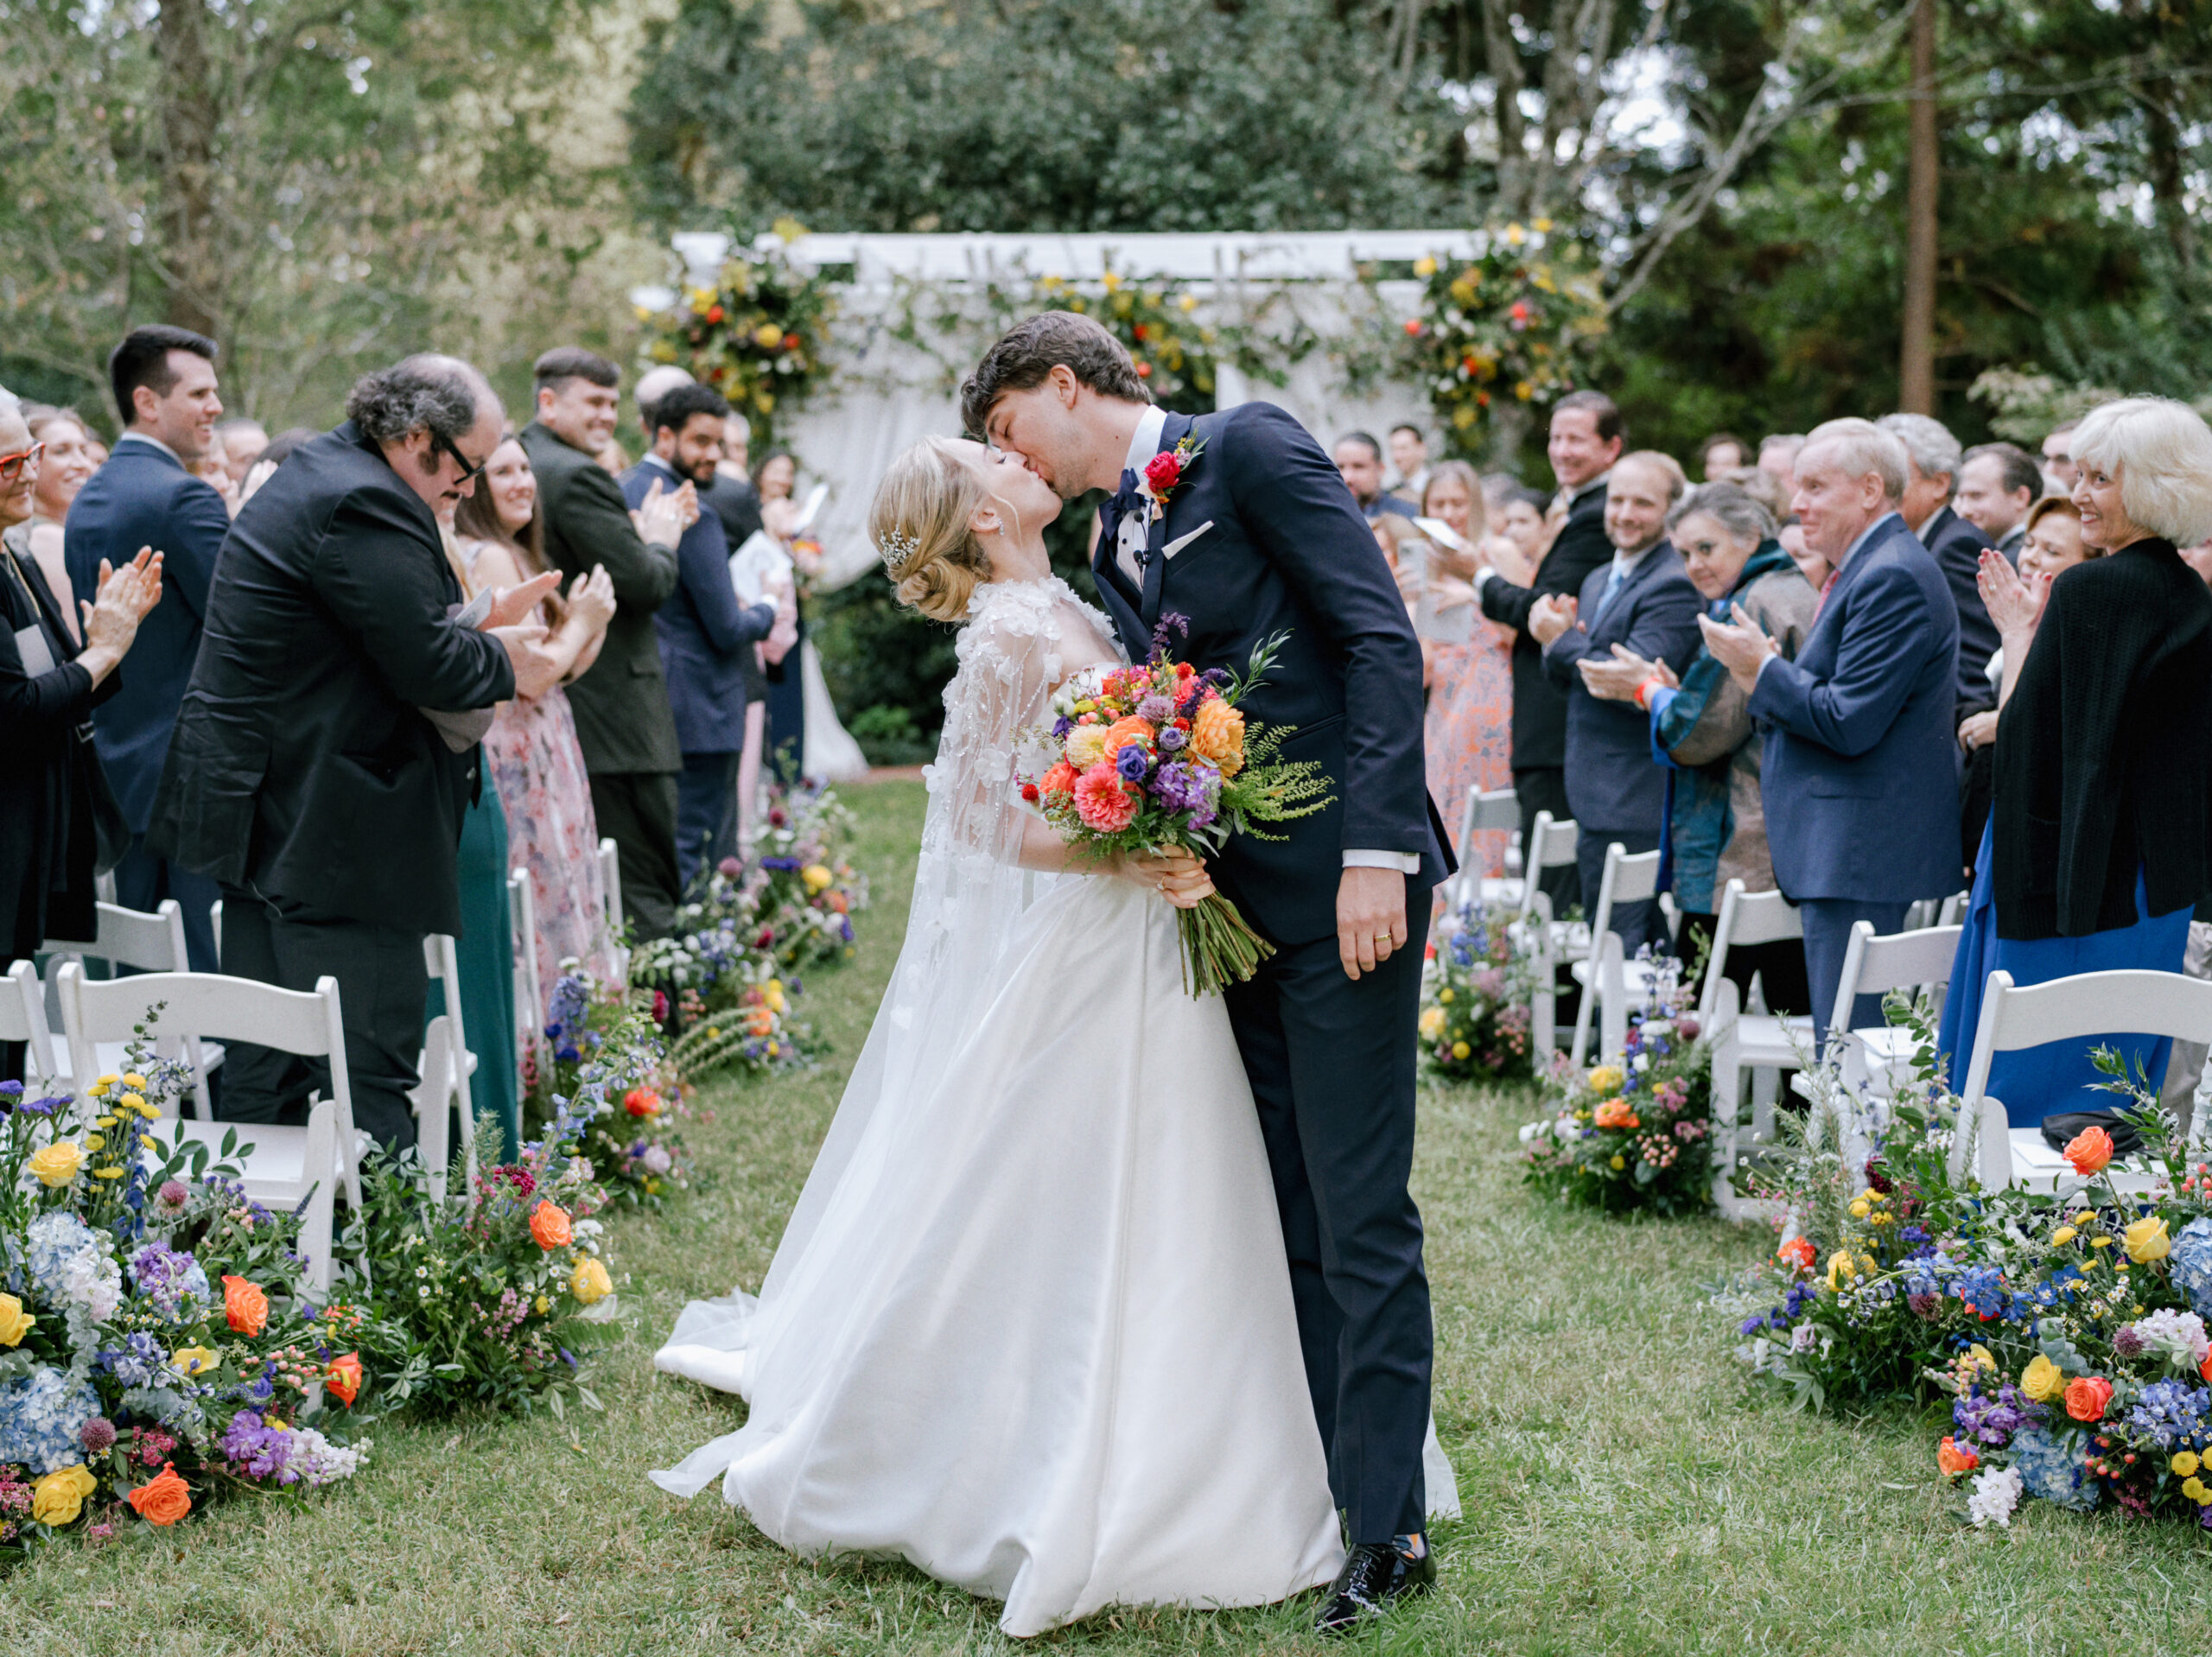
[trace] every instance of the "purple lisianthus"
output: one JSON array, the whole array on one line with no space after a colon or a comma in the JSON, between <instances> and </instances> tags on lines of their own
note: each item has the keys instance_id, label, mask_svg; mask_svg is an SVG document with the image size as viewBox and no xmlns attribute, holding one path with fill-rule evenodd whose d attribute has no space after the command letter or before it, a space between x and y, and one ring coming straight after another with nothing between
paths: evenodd
<instances>
[{"instance_id":1,"label":"purple lisianthus","mask_svg":"<svg viewBox=\"0 0 2212 1657\"><path fill-rule=\"evenodd\" d=\"M1066 716L1061 716L1055 721L1052 729L1052 735L1055 740L1064 740L1074 727L1074 720Z\"/></svg>"},{"instance_id":2,"label":"purple lisianthus","mask_svg":"<svg viewBox=\"0 0 2212 1657\"><path fill-rule=\"evenodd\" d=\"M1179 751L1188 743L1188 733L1178 727L1168 725L1159 733L1158 742L1162 752L1171 753Z\"/></svg>"},{"instance_id":3,"label":"purple lisianthus","mask_svg":"<svg viewBox=\"0 0 2212 1657\"><path fill-rule=\"evenodd\" d=\"M1149 767L1149 756L1142 746L1134 742L1122 747L1116 759L1116 771L1124 779L1130 782L1142 782Z\"/></svg>"}]
</instances>

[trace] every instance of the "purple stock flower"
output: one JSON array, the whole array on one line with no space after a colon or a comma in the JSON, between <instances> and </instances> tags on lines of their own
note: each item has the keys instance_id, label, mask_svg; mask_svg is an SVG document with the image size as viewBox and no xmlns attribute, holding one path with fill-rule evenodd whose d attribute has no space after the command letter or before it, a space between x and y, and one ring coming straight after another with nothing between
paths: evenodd
<instances>
[{"instance_id":1,"label":"purple stock flower","mask_svg":"<svg viewBox=\"0 0 2212 1657\"><path fill-rule=\"evenodd\" d=\"M286 1467L291 1448L290 1434L287 1430L268 1428L258 1412L241 1409L232 1418L219 1443L219 1449L244 1476L259 1479L275 1478L280 1483L292 1483L298 1476Z\"/></svg>"},{"instance_id":2,"label":"purple stock flower","mask_svg":"<svg viewBox=\"0 0 2212 1657\"><path fill-rule=\"evenodd\" d=\"M1153 793L1164 807L1173 811L1205 812L1206 822L1211 822L1215 797L1205 776L1186 760L1163 765L1154 779Z\"/></svg>"}]
</instances>

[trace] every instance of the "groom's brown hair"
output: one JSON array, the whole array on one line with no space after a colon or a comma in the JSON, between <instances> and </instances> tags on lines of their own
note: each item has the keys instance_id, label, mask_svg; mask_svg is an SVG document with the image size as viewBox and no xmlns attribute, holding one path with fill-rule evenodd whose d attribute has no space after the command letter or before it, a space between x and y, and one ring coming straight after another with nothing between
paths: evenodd
<instances>
[{"instance_id":1,"label":"groom's brown hair","mask_svg":"<svg viewBox=\"0 0 2212 1657\"><path fill-rule=\"evenodd\" d=\"M1065 311L1051 311L1026 320L1000 339L962 384L959 396L963 420L969 433L982 435L992 407L1005 392L1030 390L1044 382L1053 365L1067 365L1079 384L1103 396L1142 403L1151 400L1129 353L1112 333L1090 317Z\"/></svg>"}]
</instances>

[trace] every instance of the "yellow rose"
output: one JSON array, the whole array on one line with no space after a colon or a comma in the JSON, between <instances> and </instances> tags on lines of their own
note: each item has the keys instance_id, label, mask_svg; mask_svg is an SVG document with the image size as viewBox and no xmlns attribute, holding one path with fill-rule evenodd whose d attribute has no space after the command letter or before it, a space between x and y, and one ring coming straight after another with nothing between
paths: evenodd
<instances>
[{"instance_id":1,"label":"yellow rose","mask_svg":"<svg viewBox=\"0 0 2212 1657\"><path fill-rule=\"evenodd\" d=\"M1840 1288L1843 1282L1853 1279L1859 1274L1856 1264L1847 1251L1839 1251L1832 1255L1828 1263L1827 1285L1833 1290Z\"/></svg>"},{"instance_id":2,"label":"yellow rose","mask_svg":"<svg viewBox=\"0 0 2212 1657\"><path fill-rule=\"evenodd\" d=\"M1974 1364L1979 1369L1993 1373L1997 1368L1996 1360L1986 1347L1975 1343L1969 1347L1968 1355ZM1872 1270L1871 1261L1868 1269Z\"/></svg>"},{"instance_id":3,"label":"yellow rose","mask_svg":"<svg viewBox=\"0 0 2212 1657\"><path fill-rule=\"evenodd\" d=\"M1446 1015L1441 1006L1432 1006L1423 1010L1420 1016L1418 1028L1421 1039L1433 1041L1442 1034L1446 1025Z\"/></svg>"},{"instance_id":4,"label":"yellow rose","mask_svg":"<svg viewBox=\"0 0 2212 1657\"><path fill-rule=\"evenodd\" d=\"M2170 1463L2170 1470L2174 1475L2185 1477L2197 1473L2201 1464L2199 1457L2192 1451L2183 1451L2174 1455Z\"/></svg>"},{"instance_id":5,"label":"yellow rose","mask_svg":"<svg viewBox=\"0 0 2212 1657\"><path fill-rule=\"evenodd\" d=\"M1245 724L1243 714L1223 700L1202 702L1193 721L1190 746L1199 758L1217 766L1224 778L1233 778L1243 769Z\"/></svg>"},{"instance_id":6,"label":"yellow rose","mask_svg":"<svg viewBox=\"0 0 2212 1657\"><path fill-rule=\"evenodd\" d=\"M64 1140L56 1141L41 1149L29 1159L28 1170L49 1189L56 1189L71 1183L85 1161L84 1149L74 1141Z\"/></svg>"},{"instance_id":7,"label":"yellow rose","mask_svg":"<svg viewBox=\"0 0 2212 1657\"><path fill-rule=\"evenodd\" d=\"M1866 1198L1863 1196L1851 1202L1848 1210L1853 1218L1865 1219L1870 1212L1870 1206Z\"/></svg>"},{"instance_id":8,"label":"yellow rose","mask_svg":"<svg viewBox=\"0 0 2212 1657\"><path fill-rule=\"evenodd\" d=\"M754 342L762 349L773 349L780 344L783 337L782 331L772 323L762 323L753 333Z\"/></svg>"},{"instance_id":9,"label":"yellow rose","mask_svg":"<svg viewBox=\"0 0 2212 1657\"><path fill-rule=\"evenodd\" d=\"M589 1305L595 1304L613 1292L611 1278L605 1265L596 1257L584 1256L577 1260L569 1281L570 1292L582 1305Z\"/></svg>"},{"instance_id":10,"label":"yellow rose","mask_svg":"<svg viewBox=\"0 0 2212 1657\"><path fill-rule=\"evenodd\" d=\"M23 1310L22 1301L14 1295L0 1292L0 1346L16 1347L37 1320Z\"/></svg>"},{"instance_id":11,"label":"yellow rose","mask_svg":"<svg viewBox=\"0 0 2212 1657\"><path fill-rule=\"evenodd\" d=\"M1470 1044L1465 1041L1458 1041L1453 1044L1451 1051L1453 1059L1464 1061L1471 1057L1471 1050Z\"/></svg>"},{"instance_id":12,"label":"yellow rose","mask_svg":"<svg viewBox=\"0 0 2212 1657\"><path fill-rule=\"evenodd\" d=\"M1106 733L1105 727L1094 724L1077 726L1071 730L1065 742L1064 753L1067 762L1079 770L1087 770L1103 759Z\"/></svg>"},{"instance_id":13,"label":"yellow rose","mask_svg":"<svg viewBox=\"0 0 2212 1657\"><path fill-rule=\"evenodd\" d=\"M2066 1385L2063 1373L2046 1356L2039 1354L2030 1362L2022 1374L2019 1384L2021 1392L2030 1398L2039 1402L2051 1402L2063 1395Z\"/></svg>"},{"instance_id":14,"label":"yellow rose","mask_svg":"<svg viewBox=\"0 0 2212 1657\"><path fill-rule=\"evenodd\" d=\"M1610 1159L1610 1167L1616 1171L1619 1171L1624 1169L1625 1165L1624 1157L1617 1153Z\"/></svg>"},{"instance_id":15,"label":"yellow rose","mask_svg":"<svg viewBox=\"0 0 2212 1657\"><path fill-rule=\"evenodd\" d=\"M1586 1082L1592 1091L1603 1095L1611 1095L1619 1091L1624 1082L1624 1074L1620 1066L1608 1064L1596 1067L1589 1074Z\"/></svg>"},{"instance_id":16,"label":"yellow rose","mask_svg":"<svg viewBox=\"0 0 2212 1657\"><path fill-rule=\"evenodd\" d=\"M826 867L817 863L807 867L801 871L802 880L809 891L817 892L829 887L834 881L832 872Z\"/></svg>"},{"instance_id":17,"label":"yellow rose","mask_svg":"<svg viewBox=\"0 0 2212 1657\"><path fill-rule=\"evenodd\" d=\"M58 1527L74 1522L81 1513L83 1503L98 1489L95 1476L81 1464L73 1464L45 1475L35 1482L32 1506L32 1518L41 1523Z\"/></svg>"},{"instance_id":18,"label":"yellow rose","mask_svg":"<svg viewBox=\"0 0 2212 1657\"><path fill-rule=\"evenodd\" d=\"M1438 267L1435 259L1426 255L1414 262L1414 273L1417 277L1425 279L1435 274Z\"/></svg>"},{"instance_id":19,"label":"yellow rose","mask_svg":"<svg viewBox=\"0 0 2212 1657\"><path fill-rule=\"evenodd\" d=\"M170 1367L180 1374L189 1376L200 1374L213 1368L219 1362L219 1355L210 1349L198 1346L188 1346L175 1350L170 1356Z\"/></svg>"},{"instance_id":20,"label":"yellow rose","mask_svg":"<svg viewBox=\"0 0 2212 1657\"><path fill-rule=\"evenodd\" d=\"M2053 1235L2051 1241L2053 1247L2063 1247L2075 1240L2078 1234L2076 1228L2070 1225L2060 1227Z\"/></svg>"},{"instance_id":21,"label":"yellow rose","mask_svg":"<svg viewBox=\"0 0 2212 1657\"><path fill-rule=\"evenodd\" d=\"M2165 1219L2153 1216L2139 1219L2126 1228L2124 1235L2126 1248L2130 1260L2139 1264L2147 1264L2168 1256L2172 1248Z\"/></svg>"}]
</instances>

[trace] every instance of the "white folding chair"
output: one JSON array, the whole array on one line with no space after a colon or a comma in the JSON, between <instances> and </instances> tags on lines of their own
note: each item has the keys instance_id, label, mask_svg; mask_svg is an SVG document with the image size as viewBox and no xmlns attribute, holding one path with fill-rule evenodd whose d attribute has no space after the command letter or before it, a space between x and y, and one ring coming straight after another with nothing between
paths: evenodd
<instances>
[{"instance_id":1,"label":"white folding chair","mask_svg":"<svg viewBox=\"0 0 2212 1657\"><path fill-rule=\"evenodd\" d=\"M1814 1044L1811 1017L1745 1011L1738 987L1724 975L1728 955L1732 947L1758 945L1802 937L1801 915L1778 892L1749 892L1740 879L1729 880L1724 892L1698 1010L1701 1033L1710 1040L1715 1166L1732 1168L1739 1148L1742 1082L1747 1070L1755 1077L1751 1143L1772 1140L1774 1103L1782 1071L1799 1068Z\"/></svg>"},{"instance_id":2,"label":"white folding chair","mask_svg":"<svg viewBox=\"0 0 2212 1657\"><path fill-rule=\"evenodd\" d=\"M1583 988L1570 1051L1571 1062L1580 1068L1586 1060L1595 1006L1603 1008L1600 1057L1609 1057L1624 1050L1629 1000L1647 996L1656 978L1654 963L1647 960L1626 960L1621 941L1610 930L1615 906L1653 899L1662 854L1656 850L1630 855L1618 841L1608 846L1597 905L1591 917L1589 953L1570 963L1570 974Z\"/></svg>"},{"instance_id":3,"label":"white folding chair","mask_svg":"<svg viewBox=\"0 0 2212 1657\"><path fill-rule=\"evenodd\" d=\"M97 901L95 936L90 941L48 939L41 950L48 956L49 980L63 962L92 957L145 974L184 973L190 970L181 905L175 898L164 899L152 913L130 910L108 901ZM188 1034L182 1038L181 1057L190 1065L194 1080L195 1116L204 1121L213 1116L207 1076L222 1063L224 1051L220 1044ZM126 1042L104 1042L97 1055L98 1069L80 1077L73 1077L73 1057L65 1047L54 1055L73 1074L73 1090L79 1093L98 1076L118 1070L123 1064ZM164 1057L179 1057L178 1043L172 1038L160 1050Z\"/></svg>"},{"instance_id":4,"label":"white folding chair","mask_svg":"<svg viewBox=\"0 0 2212 1657\"><path fill-rule=\"evenodd\" d=\"M341 1184L356 1214L363 1209L337 980L325 975L313 992L296 992L226 975L151 974L105 982L89 981L78 962L65 962L57 978L65 1031L80 1075L92 1075L99 1043L127 1038L156 1001L164 1004L155 1023L157 1032L255 1043L280 1051L327 1060L331 1095L312 1097L306 1127L174 1121L165 1127L173 1142L197 1141L216 1154L226 1133L252 1147L238 1159L247 1196L272 1207L303 1208L301 1247L309 1260L309 1277L319 1289L331 1284L334 1195Z\"/></svg>"},{"instance_id":5,"label":"white folding chair","mask_svg":"<svg viewBox=\"0 0 2212 1657\"><path fill-rule=\"evenodd\" d=\"M2040 1124L2012 1127L2002 1102L1986 1093L1995 1053L2085 1038L2116 1031L2202 1042L2212 1041L2212 982L2155 970L2112 970L2065 977L2032 987L2015 987L2009 973L1999 968L1989 974L1949 1156L1949 1172L1955 1184L1963 1181L1973 1156L1982 1188L1993 1191L2016 1184L2037 1190L2056 1190L2062 1181L2076 1178L2070 1165L2043 1140ZM2212 1136L2206 1115L2212 1098L2212 1071L2197 1089L2189 1139L2191 1154L2202 1151ZM2148 1191L2153 1177L2143 1173L2115 1175L2114 1183L2122 1192Z\"/></svg>"},{"instance_id":6,"label":"white folding chair","mask_svg":"<svg viewBox=\"0 0 2212 1657\"><path fill-rule=\"evenodd\" d=\"M1590 931L1585 924L1558 920L1553 916L1548 895L1540 890L1541 875L1548 868L1574 866L1578 859L1579 830L1573 820L1555 821L1548 811L1540 811L1534 820L1523 858L1522 892L1516 926L1521 947L1529 951L1535 968L1535 987L1532 995L1532 1038L1535 1053L1548 1057L1556 1045L1555 974L1560 962L1586 957L1590 949Z\"/></svg>"},{"instance_id":7,"label":"white folding chair","mask_svg":"<svg viewBox=\"0 0 2212 1657\"><path fill-rule=\"evenodd\" d=\"M618 980L626 980L630 952L621 940L625 920L617 844L612 837L601 839L597 853L603 886L609 946Z\"/></svg>"},{"instance_id":8,"label":"white folding chair","mask_svg":"<svg viewBox=\"0 0 2212 1657\"><path fill-rule=\"evenodd\" d=\"M1960 892L1942 900L1936 918L1936 925L1949 926L1961 924L1970 902L1970 892Z\"/></svg>"},{"instance_id":9,"label":"white folding chair","mask_svg":"<svg viewBox=\"0 0 2212 1657\"><path fill-rule=\"evenodd\" d=\"M26 1070L41 1082L56 1087L65 1085L65 1071L58 1063L41 986L32 961L18 960L9 968L4 981L0 981L0 1042L21 1043L26 1046Z\"/></svg>"},{"instance_id":10,"label":"white folding chair","mask_svg":"<svg viewBox=\"0 0 2212 1657\"><path fill-rule=\"evenodd\" d=\"M479 1057L468 1044L461 1003L455 941L450 935L431 934L424 938L425 967L429 978L441 985L445 1011L429 1023L418 1063L418 1083L410 1095L417 1121L417 1151L434 1197L443 1197L450 1155L449 1112L458 1111L464 1169L472 1182L475 1173L474 1120L471 1081L479 1066Z\"/></svg>"},{"instance_id":11,"label":"white folding chair","mask_svg":"<svg viewBox=\"0 0 2212 1657\"><path fill-rule=\"evenodd\" d=\"M1870 922L1859 921L1852 929L1828 1027L1829 1048L1846 1082L1855 1089L1888 1097L1912 1080L1911 1032L1901 1025L1853 1026L1853 1012L1859 997L1904 988L1929 998L1932 1013L1939 1016L1963 928L1956 924L1941 924L1888 935L1876 935Z\"/></svg>"},{"instance_id":12,"label":"white folding chair","mask_svg":"<svg viewBox=\"0 0 2212 1657\"><path fill-rule=\"evenodd\" d=\"M1524 881L1510 874L1501 877L1482 875L1468 851L1476 835L1488 831L1516 831L1520 824L1516 792L1508 789L1480 792L1470 790L1463 815L1459 844L1461 849L1461 866L1447 886L1447 899L1454 909L1478 898L1484 906L1520 907Z\"/></svg>"},{"instance_id":13,"label":"white folding chair","mask_svg":"<svg viewBox=\"0 0 2212 1657\"><path fill-rule=\"evenodd\" d=\"M513 943L512 990L518 1043L524 1053L535 1052L542 1040L546 1011L536 951L534 897L531 877L526 870L512 870L508 883L511 929ZM511 1159L518 1147L508 1146L505 1152Z\"/></svg>"}]
</instances>

